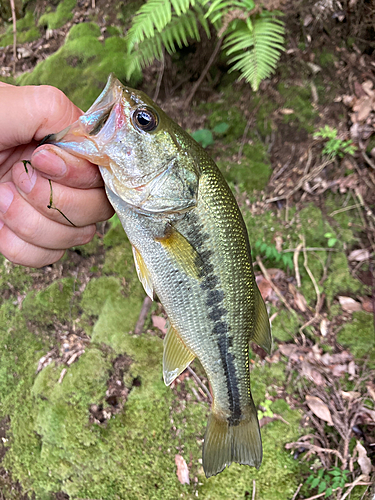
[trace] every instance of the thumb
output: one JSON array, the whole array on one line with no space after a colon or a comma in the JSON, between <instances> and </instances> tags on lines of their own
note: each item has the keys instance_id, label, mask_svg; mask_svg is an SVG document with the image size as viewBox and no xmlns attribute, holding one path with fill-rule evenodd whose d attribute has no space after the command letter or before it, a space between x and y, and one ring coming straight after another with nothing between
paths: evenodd
<instances>
[{"instance_id":1,"label":"thumb","mask_svg":"<svg viewBox=\"0 0 375 500\"><path fill-rule=\"evenodd\" d=\"M0 151L8 148L26 144L34 140L39 142L46 134L57 132L63 129L78 119L82 112L67 98L63 92L51 86L32 86L18 87L10 85L0 85Z\"/></svg>"}]
</instances>

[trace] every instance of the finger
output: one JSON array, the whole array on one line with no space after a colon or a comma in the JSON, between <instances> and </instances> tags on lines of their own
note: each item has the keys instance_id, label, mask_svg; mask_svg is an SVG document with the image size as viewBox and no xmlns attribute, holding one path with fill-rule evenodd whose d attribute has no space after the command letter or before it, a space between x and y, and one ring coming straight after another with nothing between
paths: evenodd
<instances>
[{"instance_id":1,"label":"finger","mask_svg":"<svg viewBox=\"0 0 375 500\"><path fill-rule=\"evenodd\" d=\"M83 227L74 227L70 225L64 225L47 218L30 205L18 192L14 184L10 182L0 184L0 218L18 237L27 242L48 249L59 250L68 248L72 246L81 245L89 242L95 234L96 228L94 224Z\"/></svg>"},{"instance_id":2,"label":"finger","mask_svg":"<svg viewBox=\"0 0 375 500\"><path fill-rule=\"evenodd\" d=\"M106 220L112 216L114 212L106 196L103 188L81 189L72 188L53 181L50 184L49 180L41 176L36 169L29 166L27 174L22 163L17 163L12 170L12 178L19 191L23 198L41 214L50 219L60 222L65 225L71 225L57 210L52 210L47 207L51 204L51 185L52 187L52 206L56 207L76 226L80 227Z\"/></svg>"},{"instance_id":3,"label":"finger","mask_svg":"<svg viewBox=\"0 0 375 500\"><path fill-rule=\"evenodd\" d=\"M23 240L5 225L1 226L1 220L0 222L0 253L4 255L7 259L15 264L37 268L52 264L60 259L64 254L65 250L51 250L38 247Z\"/></svg>"},{"instance_id":4,"label":"finger","mask_svg":"<svg viewBox=\"0 0 375 500\"><path fill-rule=\"evenodd\" d=\"M0 128L3 132L0 138L0 150L28 143L34 140L39 141L45 136L50 133L62 130L77 119L83 113L59 90L50 86L27 86L23 87L9 86L0 86L0 99L1 103L0 114Z\"/></svg>"},{"instance_id":5,"label":"finger","mask_svg":"<svg viewBox=\"0 0 375 500\"><path fill-rule=\"evenodd\" d=\"M31 157L31 162L34 167L43 173L45 177L55 180L64 185L77 188L84 188L84 189L103 186L103 181L97 166L86 160L78 158L70 154L55 146L49 145L45 145L35 150Z\"/></svg>"}]
</instances>

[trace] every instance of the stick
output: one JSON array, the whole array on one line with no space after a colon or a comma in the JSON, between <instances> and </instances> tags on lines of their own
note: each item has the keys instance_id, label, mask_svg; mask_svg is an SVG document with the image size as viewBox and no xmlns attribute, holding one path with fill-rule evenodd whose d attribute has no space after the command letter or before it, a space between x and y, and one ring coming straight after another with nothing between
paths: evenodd
<instances>
[{"instance_id":1,"label":"stick","mask_svg":"<svg viewBox=\"0 0 375 500\"><path fill-rule=\"evenodd\" d=\"M292 500L296 500L298 494L303 484L304 483L300 483L294 495L293 494Z\"/></svg>"},{"instance_id":2,"label":"stick","mask_svg":"<svg viewBox=\"0 0 375 500\"><path fill-rule=\"evenodd\" d=\"M13 77L15 74L16 69L17 51L17 37L16 18L15 5L14 0L10 0L11 10L12 14L13 30Z\"/></svg>"},{"instance_id":3,"label":"stick","mask_svg":"<svg viewBox=\"0 0 375 500\"><path fill-rule=\"evenodd\" d=\"M256 486L256 482L253 478L253 487L252 496L252 500L255 500Z\"/></svg>"},{"instance_id":4,"label":"stick","mask_svg":"<svg viewBox=\"0 0 375 500\"><path fill-rule=\"evenodd\" d=\"M143 302L143 304L134 330L134 334L136 335L140 335L142 331L145 321L151 307L152 301L150 297L146 296Z\"/></svg>"},{"instance_id":5,"label":"stick","mask_svg":"<svg viewBox=\"0 0 375 500\"><path fill-rule=\"evenodd\" d=\"M259 255L256 257L256 261L260 268L265 278L270 284L273 289L281 301L291 313L295 316L296 316L296 312L291 308L283 296L278 288L272 281Z\"/></svg>"},{"instance_id":6,"label":"stick","mask_svg":"<svg viewBox=\"0 0 375 500\"><path fill-rule=\"evenodd\" d=\"M197 383L205 392L210 402L212 402L212 397L209 391L205 385L198 376L189 365L187 368L188 371L193 377Z\"/></svg>"},{"instance_id":7,"label":"stick","mask_svg":"<svg viewBox=\"0 0 375 500\"><path fill-rule=\"evenodd\" d=\"M299 271L298 260L299 254L303 246L303 243L300 243L297 247L294 252L293 259L293 261L295 269L295 274L297 283L297 287L300 288L301 286L301 280Z\"/></svg>"},{"instance_id":8,"label":"stick","mask_svg":"<svg viewBox=\"0 0 375 500\"><path fill-rule=\"evenodd\" d=\"M155 91L153 98L153 101L156 101L158 97L160 89L163 76L164 72L165 64L164 47L162 50L162 54L161 67L159 71L158 79Z\"/></svg>"}]
</instances>

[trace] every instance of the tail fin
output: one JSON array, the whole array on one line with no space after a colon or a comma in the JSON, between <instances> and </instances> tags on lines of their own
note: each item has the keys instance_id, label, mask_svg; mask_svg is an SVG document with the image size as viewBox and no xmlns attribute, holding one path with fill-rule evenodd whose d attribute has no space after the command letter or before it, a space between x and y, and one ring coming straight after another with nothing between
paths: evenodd
<instances>
[{"instance_id":1,"label":"tail fin","mask_svg":"<svg viewBox=\"0 0 375 500\"><path fill-rule=\"evenodd\" d=\"M213 413L210 414L205 435L203 450L203 467L207 478L217 474L224 470L224 468L234 462L259 468L262 461L262 446L258 420L255 407L251 407L246 418L240 421L238 425L231 425L225 420L219 418Z\"/></svg>"}]
</instances>

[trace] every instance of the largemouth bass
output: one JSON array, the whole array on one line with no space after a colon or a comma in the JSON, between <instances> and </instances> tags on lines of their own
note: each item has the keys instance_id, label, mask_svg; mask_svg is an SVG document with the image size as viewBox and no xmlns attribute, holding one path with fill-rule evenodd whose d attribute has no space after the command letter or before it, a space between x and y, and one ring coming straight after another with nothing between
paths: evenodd
<instances>
[{"instance_id":1,"label":"largemouth bass","mask_svg":"<svg viewBox=\"0 0 375 500\"><path fill-rule=\"evenodd\" d=\"M269 352L271 348L271 333L266 309L254 278L248 234L235 198L214 162L193 138L175 123L144 93L125 87L111 75L106 87L88 111L64 131L48 137L46 141L99 165L108 197L116 212L132 245L137 272L147 294L152 298L157 295L169 317L169 327L164 341L163 372L165 384L170 385L196 357L200 360L211 384L213 401L203 444L203 467L207 477L215 475L234 462L259 467L262 460L262 448L257 413L250 391L249 342L254 341Z\"/></svg>"}]
</instances>

